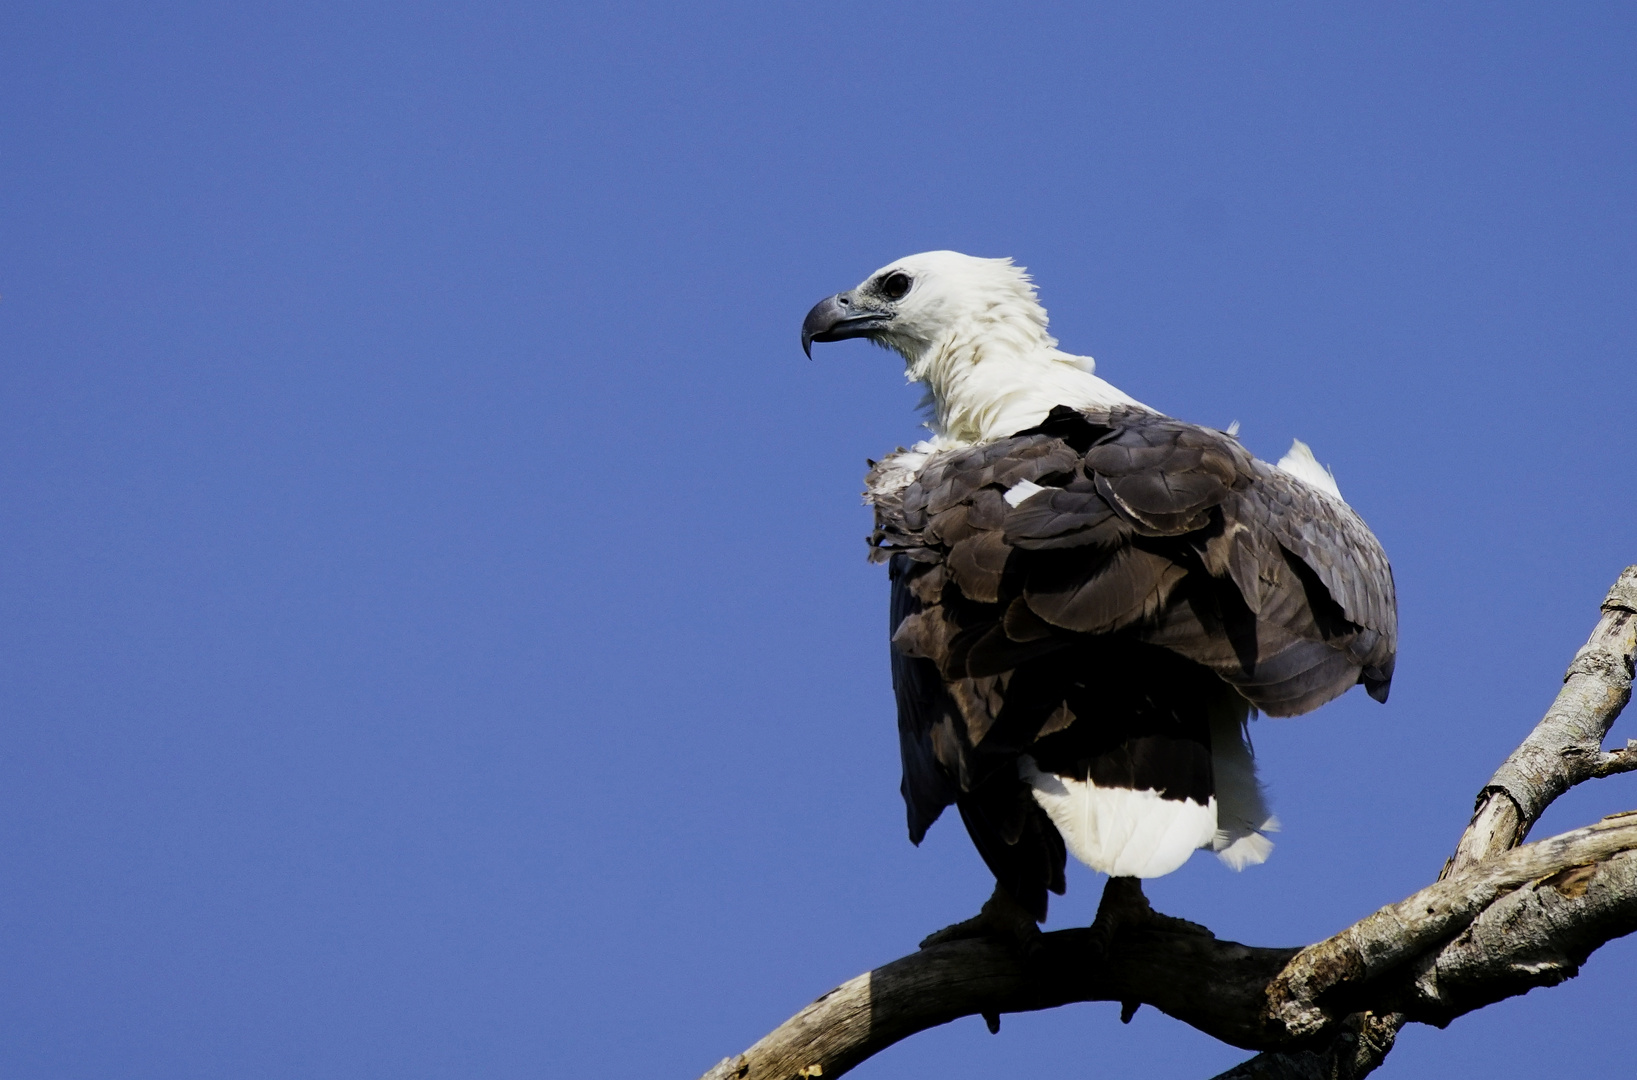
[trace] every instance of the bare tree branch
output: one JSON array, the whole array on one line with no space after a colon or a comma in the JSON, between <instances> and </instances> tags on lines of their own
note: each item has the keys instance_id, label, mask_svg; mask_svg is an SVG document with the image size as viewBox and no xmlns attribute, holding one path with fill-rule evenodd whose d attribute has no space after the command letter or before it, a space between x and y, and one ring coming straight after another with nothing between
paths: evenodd
<instances>
[{"instance_id":1,"label":"bare tree branch","mask_svg":"<svg viewBox=\"0 0 1637 1080\"><path fill-rule=\"evenodd\" d=\"M1385 907L1329 939L1303 949L1267 987L1267 1016L1294 1039L1317 1033L1336 1021L1334 1002L1357 996L1359 1007L1379 1006L1390 999L1365 988L1420 957L1441 958L1440 946L1466 930L1523 887L1584 869L1588 872L1637 850L1637 811L1606 819L1597 824L1497 855L1456 876L1440 881L1395 904ZM1480 938L1500 949L1499 957L1511 956L1512 941L1494 941L1491 933ZM1589 905L1581 903L1575 914L1602 926ZM1409 1005L1399 1007L1413 1019L1421 1019ZM1636 893L1627 900L1637 914ZM1575 899L1584 900L1584 888Z\"/></svg>"},{"instance_id":2,"label":"bare tree branch","mask_svg":"<svg viewBox=\"0 0 1637 1080\"><path fill-rule=\"evenodd\" d=\"M1366 1008L1440 1025L1476 1007L1570 977L1592 949L1637 928L1637 812L1515 850L1373 914L1342 933L1305 950L1251 947L1215 939L1206 929L1181 922L1121 932L1101 957L1087 928L1046 933L1030 954L998 942L968 939L924 949L851 980L817 1000L744 1053L706 1073L706 1080L777 1080L807 1076L836 1076L903 1037L963 1016L1032 1011L1088 1000L1150 1005L1229 1044L1251 1049L1298 1047L1303 1058L1323 1059L1325 1038L1388 1040L1397 1030L1355 1015ZM1308 1076L1308 1071L1227 1073L1227 1075Z\"/></svg>"},{"instance_id":3,"label":"bare tree branch","mask_svg":"<svg viewBox=\"0 0 1637 1080\"><path fill-rule=\"evenodd\" d=\"M1637 646L1637 565L1622 572L1602 604L1602 617L1588 640L1569 665L1561 692L1538 725L1496 772L1479 795L1476 811L1445 873L1458 873L1492 854L1520 843L1550 803L1570 788L1586 780L1637 767L1637 744L1629 743L1624 750L1605 755L1600 748L1610 728L1630 698L1633 672L1633 653Z\"/></svg>"},{"instance_id":4,"label":"bare tree branch","mask_svg":"<svg viewBox=\"0 0 1637 1080\"><path fill-rule=\"evenodd\" d=\"M1319 1050L1291 1050L1262 1053L1217 1076L1212 1080L1352 1080L1369 1075L1392 1048L1405 1019L1397 1013L1381 1016L1368 1012L1361 1012L1347 1018L1328 1045Z\"/></svg>"},{"instance_id":5,"label":"bare tree branch","mask_svg":"<svg viewBox=\"0 0 1637 1080\"><path fill-rule=\"evenodd\" d=\"M933 946L861 975L818 999L745 1052L718 1064L702 1080L790 1080L838 1076L901 1038L960 1017L1038 1010L1081 1001L1118 1001L1124 1018L1145 1003L1235 1046L1264 1051L1216 1080L1355 1080L1380 1065L1404 1022L1443 1025L1463 1013L1573 976L1590 953L1607 941L1637 930L1637 811L1522 847L1516 846L1550 802L1576 783L1637 768L1637 741L1604 753L1601 742L1630 695L1633 651L1637 651L1637 570L1628 567L1606 599L1598 626L1570 666L1563 691L1537 727L1482 791L1477 811L1440 881L1307 948L1259 948L1217 940L1207 929L1172 918L1119 931L1103 951L1085 928L1044 934L1028 952L997 942L970 939Z\"/></svg>"},{"instance_id":6,"label":"bare tree branch","mask_svg":"<svg viewBox=\"0 0 1637 1080\"><path fill-rule=\"evenodd\" d=\"M1599 862L1566 869L1502 896L1435 956L1422 959L1406 982L1398 1007L1415 1021L1443 1026L1459 1015L1539 986L1552 986L1574 976L1591 952L1609 940L1637 931L1637 852L1628 851Z\"/></svg>"},{"instance_id":7,"label":"bare tree branch","mask_svg":"<svg viewBox=\"0 0 1637 1080\"><path fill-rule=\"evenodd\" d=\"M1627 745L1620 749L1608 752L1602 756L1592 770L1592 777L1602 778L1630 771L1637 770L1637 740L1628 740Z\"/></svg>"},{"instance_id":8,"label":"bare tree branch","mask_svg":"<svg viewBox=\"0 0 1637 1080\"><path fill-rule=\"evenodd\" d=\"M1563 689L1534 730L1480 791L1473 817L1440 877L1446 879L1522 842L1542 812L1563 792L1585 780L1637 769L1637 739L1620 750L1602 753L1600 745L1630 698L1637 635L1637 566L1630 566L1619 576L1602 603L1600 621L1565 673ZM1254 1076L1285 1075L1340 1080L1365 1077L1385 1058L1407 1016L1395 1013L1382 1016L1363 1014L1357 1021L1376 1038L1350 1041L1345 1031L1324 1056L1304 1055L1302 1072L1287 1071L1298 1063L1271 1061L1280 1054L1263 1054L1214 1080L1247 1080Z\"/></svg>"}]
</instances>

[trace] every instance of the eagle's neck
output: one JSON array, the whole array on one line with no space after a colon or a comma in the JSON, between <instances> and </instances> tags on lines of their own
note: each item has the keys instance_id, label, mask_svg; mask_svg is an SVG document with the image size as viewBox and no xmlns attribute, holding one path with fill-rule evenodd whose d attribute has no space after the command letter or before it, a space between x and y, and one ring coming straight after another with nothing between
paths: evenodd
<instances>
[{"instance_id":1,"label":"eagle's neck","mask_svg":"<svg viewBox=\"0 0 1637 1080\"><path fill-rule=\"evenodd\" d=\"M1094 360L1061 352L1045 330L1044 319L1009 318L992 310L961 322L935 340L905 350L907 378L927 385L929 426L942 444L971 445L1003 438L1041 422L1053 407L1099 408L1141 404L1092 373Z\"/></svg>"}]
</instances>

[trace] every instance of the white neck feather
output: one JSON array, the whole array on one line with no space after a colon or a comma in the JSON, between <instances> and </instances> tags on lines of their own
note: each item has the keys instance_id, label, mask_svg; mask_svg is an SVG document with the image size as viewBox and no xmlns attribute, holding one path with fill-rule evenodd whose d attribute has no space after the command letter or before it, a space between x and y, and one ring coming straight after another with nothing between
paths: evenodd
<instances>
[{"instance_id":1,"label":"white neck feather","mask_svg":"<svg viewBox=\"0 0 1637 1080\"><path fill-rule=\"evenodd\" d=\"M1142 404L1093 374L1094 360L1058 351L1055 339L1046 334L1044 310L1033 304L1029 311L1016 304L995 306L958 322L933 342L895 342L906 357L906 378L926 384L931 415L928 426L944 445L971 445L1003 438L1041 422L1053 406L1062 405L1079 408Z\"/></svg>"}]
</instances>

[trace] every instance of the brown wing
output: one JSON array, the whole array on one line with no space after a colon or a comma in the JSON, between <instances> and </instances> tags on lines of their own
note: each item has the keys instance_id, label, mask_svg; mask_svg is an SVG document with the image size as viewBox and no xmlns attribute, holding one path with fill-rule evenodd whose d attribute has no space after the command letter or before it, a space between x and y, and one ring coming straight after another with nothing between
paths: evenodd
<instances>
[{"instance_id":1,"label":"brown wing","mask_svg":"<svg viewBox=\"0 0 1637 1080\"><path fill-rule=\"evenodd\" d=\"M893 561L893 653L911 830L916 840L949 801L958 801L971 828L966 797L982 792L1008 835L1028 834L1032 803L1013 813L1016 755L1073 721L1065 690L1034 674L1064 667L1048 659L1104 642L1128 649L1152 679L1166 663L1140 659L1148 646L1202 666L1264 712L1282 716L1308 712L1359 682L1385 701L1396 645L1396 608L1390 569L1378 543L1350 507L1257 460L1226 434L1131 408L1096 415L1059 407L1039 427L981 447L933 455L903 491L876 500L875 558ZM1043 488L1013 505L1005 496L1023 481ZM1034 877L1061 882L1061 855L1054 874L1035 868Z\"/></svg>"}]
</instances>

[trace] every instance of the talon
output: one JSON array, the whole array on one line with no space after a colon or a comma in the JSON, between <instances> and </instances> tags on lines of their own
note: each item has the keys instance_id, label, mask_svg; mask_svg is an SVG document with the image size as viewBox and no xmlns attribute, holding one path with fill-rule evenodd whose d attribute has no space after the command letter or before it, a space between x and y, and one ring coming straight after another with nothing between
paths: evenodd
<instances>
[{"instance_id":1,"label":"talon","mask_svg":"<svg viewBox=\"0 0 1637 1080\"><path fill-rule=\"evenodd\" d=\"M981 1014L991 1035L998 1034L1000 1027L999 1013L985 1012Z\"/></svg>"},{"instance_id":2,"label":"talon","mask_svg":"<svg viewBox=\"0 0 1637 1080\"><path fill-rule=\"evenodd\" d=\"M1141 924L1152 910L1142 890L1140 879L1129 877L1110 877L1105 886L1096 915L1090 929L1090 941L1094 954L1100 959L1106 958L1117 935L1129 927Z\"/></svg>"},{"instance_id":3,"label":"talon","mask_svg":"<svg viewBox=\"0 0 1637 1080\"><path fill-rule=\"evenodd\" d=\"M1094 955L1099 959L1106 958L1115 938L1122 933L1135 929L1161 930L1174 933L1197 934L1214 937L1208 929L1191 921L1155 912L1143 892L1140 878L1112 877L1107 882L1096 916L1090 929L1090 942Z\"/></svg>"},{"instance_id":4,"label":"talon","mask_svg":"<svg viewBox=\"0 0 1637 1080\"><path fill-rule=\"evenodd\" d=\"M1039 947L1040 931L1032 916L998 885L977 915L937 931L922 940L918 947L924 949L954 941L973 938L994 940L1021 948L1026 954Z\"/></svg>"}]
</instances>

